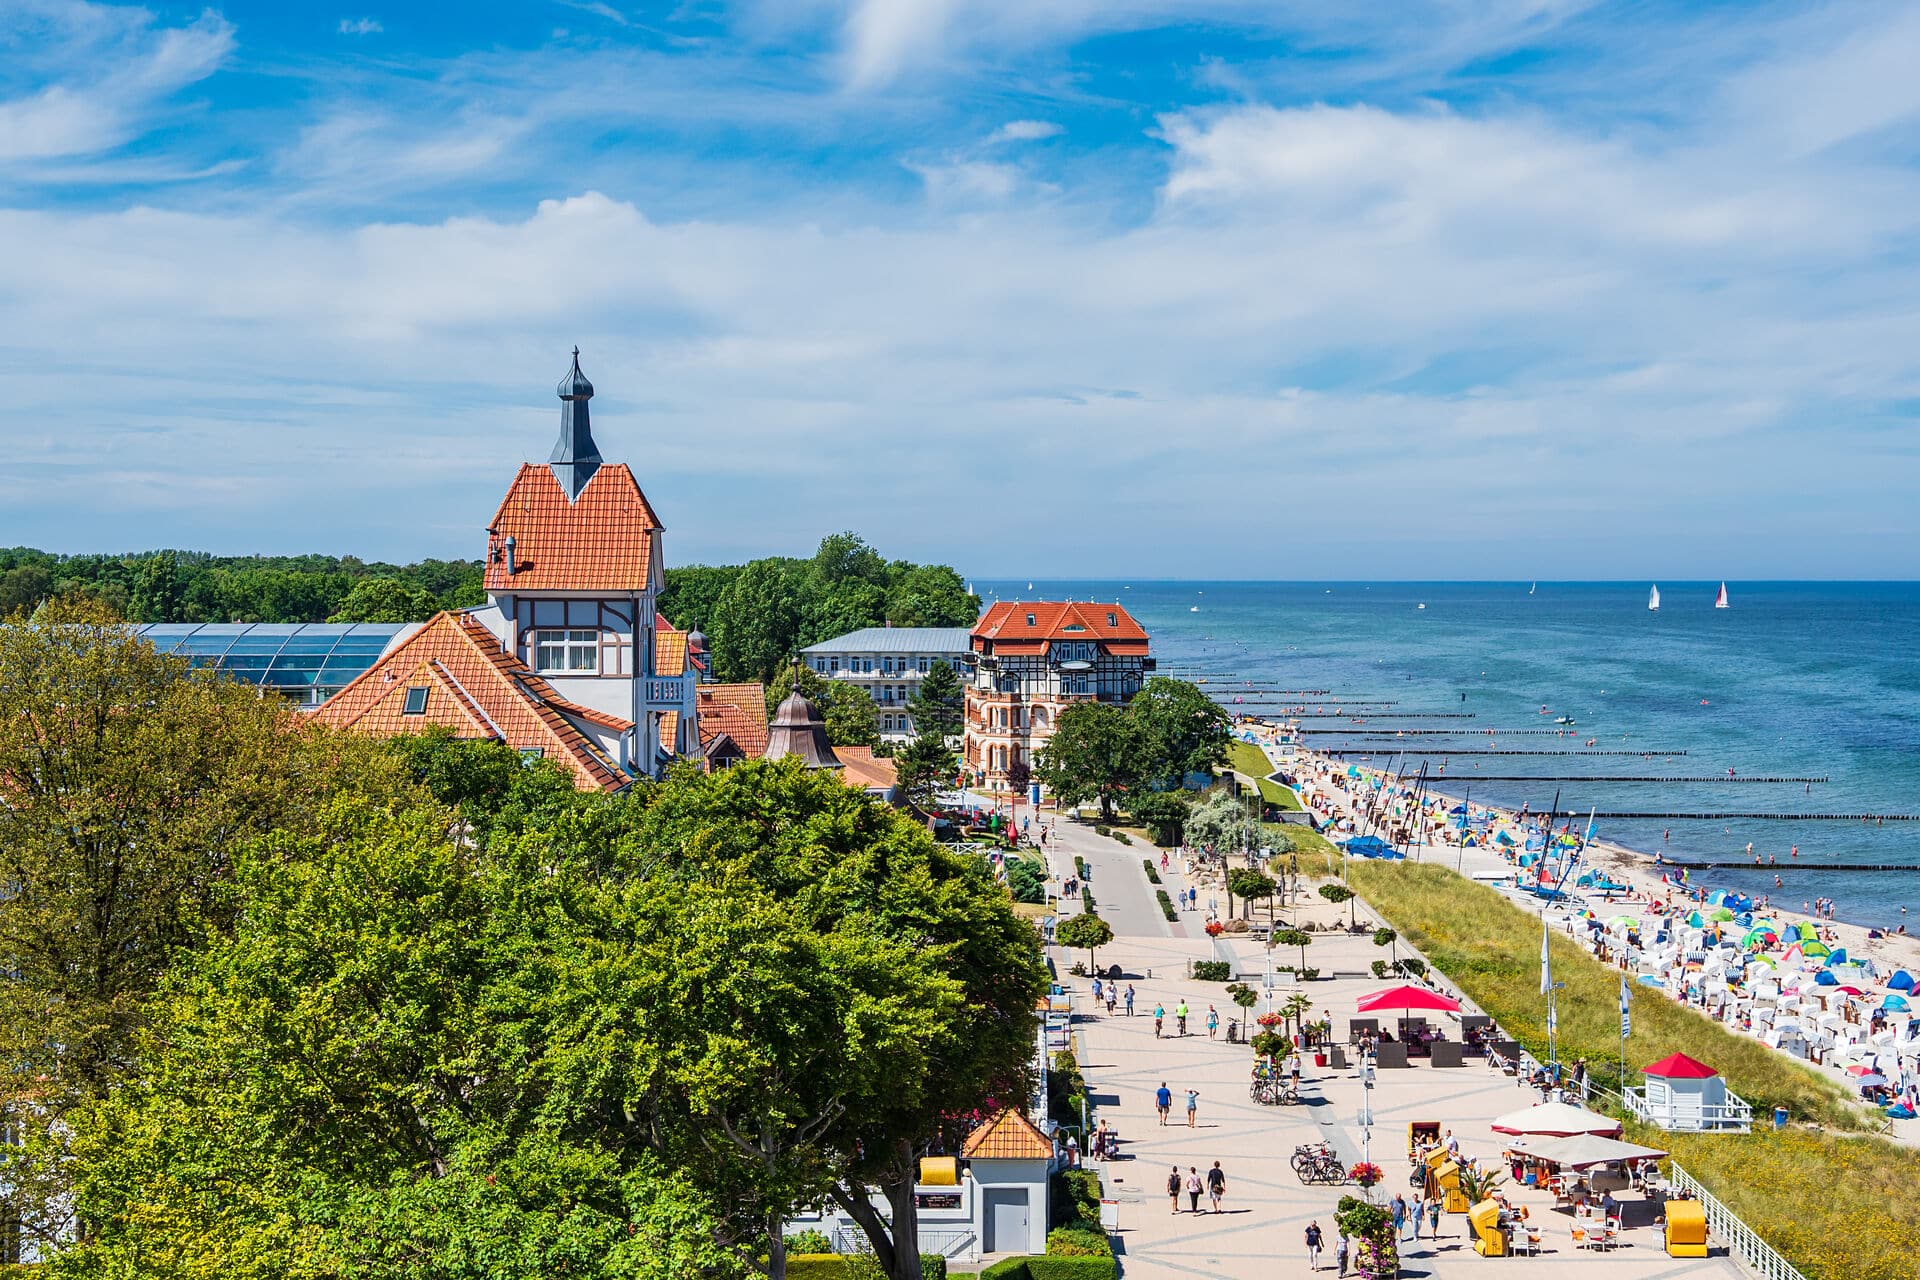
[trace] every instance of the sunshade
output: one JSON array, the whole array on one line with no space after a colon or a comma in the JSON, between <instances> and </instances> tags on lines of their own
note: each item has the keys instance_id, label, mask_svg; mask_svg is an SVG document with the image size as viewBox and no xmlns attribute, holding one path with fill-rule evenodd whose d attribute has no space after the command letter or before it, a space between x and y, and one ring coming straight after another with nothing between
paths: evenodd
<instances>
[{"instance_id":1,"label":"sunshade","mask_svg":"<svg viewBox=\"0 0 1920 1280\"><path fill-rule=\"evenodd\" d=\"M1912 991L1915 987L1915 981L1912 975L1904 970L1896 970L1888 980L1887 985L1890 989L1900 991Z\"/></svg>"},{"instance_id":2,"label":"sunshade","mask_svg":"<svg viewBox=\"0 0 1920 1280\"><path fill-rule=\"evenodd\" d=\"M1582 1169L1610 1163L1666 1157L1665 1151L1597 1134L1581 1134L1527 1145L1526 1150L1530 1156L1567 1168Z\"/></svg>"},{"instance_id":3,"label":"sunshade","mask_svg":"<svg viewBox=\"0 0 1920 1280\"><path fill-rule=\"evenodd\" d=\"M1607 924L1611 928L1623 928L1638 930L1642 927L1641 921L1638 917L1623 914L1608 918Z\"/></svg>"},{"instance_id":4,"label":"sunshade","mask_svg":"<svg viewBox=\"0 0 1920 1280\"><path fill-rule=\"evenodd\" d=\"M1459 1002L1424 987L1408 984L1404 984L1362 997L1356 1003L1356 1010L1363 1013L1384 1010L1411 1010L1457 1012L1461 1009Z\"/></svg>"},{"instance_id":5,"label":"sunshade","mask_svg":"<svg viewBox=\"0 0 1920 1280\"><path fill-rule=\"evenodd\" d=\"M1565 1103L1545 1103L1504 1115L1492 1121L1491 1127L1495 1132L1516 1135L1525 1134L1556 1137L1568 1137L1582 1134L1617 1135L1623 1127L1619 1121Z\"/></svg>"},{"instance_id":6,"label":"sunshade","mask_svg":"<svg viewBox=\"0 0 1920 1280\"><path fill-rule=\"evenodd\" d=\"M1800 945L1801 954L1806 957L1813 958L1825 958L1831 954L1831 949L1825 943L1815 939L1810 939Z\"/></svg>"},{"instance_id":7,"label":"sunshade","mask_svg":"<svg viewBox=\"0 0 1920 1280\"><path fill-rule=\"evenodd\" d=\"M1898 994L1888 994L1881 1003L1881 1008L1893 1011L1908 1011L1909 1003L1905 996Z\"/></svg>"},{"instance_id":8,"label":"sunshade","mask_svg":"<svg viewBox=\"0 0 1920 1280\"><path fill-rule=\"evenodd\" d=\"M1734 912L1723 906L1717 906L1707 914L1710 920L1724 922L1734 920Z\"/></svg>"},{"instance_id":9,"label":"sunshade","mask_svg":"<svg viewBox=\"0 0 1920 1280\"><path fill-rule=\"evenodd\" d=\"M1507 846L1515 845L1516 841L1504 830L1500 830L1494 838L1496 843Z\"/></svg>"},{"instance_id":10,"label":"sunshade","mask_svg":"<svg viewBox=\"0 0 1920 1280\"><path fill-rule=\"evenodd\" d=\"M1887 1076L1878 1072L1871 1072L1857 1078L1855 1082L1861 1090L1883 1086L1887 1083Z\"/></svg>"}]
</instances>

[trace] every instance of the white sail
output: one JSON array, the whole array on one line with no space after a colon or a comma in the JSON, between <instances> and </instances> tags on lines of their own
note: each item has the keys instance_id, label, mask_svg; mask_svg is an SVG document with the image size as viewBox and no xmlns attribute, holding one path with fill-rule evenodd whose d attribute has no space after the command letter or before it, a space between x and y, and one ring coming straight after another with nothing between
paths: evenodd
<instances>
[{"instance_id":1,"label":"white sail","mask_svg":"<svg viewBox=\"0 0 1920 1280\"><path fill-rule=\"evenodd\" d=\"M1658 588L1656 583L1651 589L1648 607L1649 611L1657 611L1660 607L1660 596Z\"/></svg>"},{"instance_id":2,"label":"white sail","mask_svg":"<svg viewBox=\"0 0 1920 1280\"><path fill-rule=\"evenodd\" d=\"M1725 609L1730 607L1728 592L1724 580L1720 585L1715 602L1716 609Z\"/></svg>"},{"instance_id":3,"label":"white sail","mask_svg":"<svg viewBox=\"0 0 1920 1280\"><path fill-rule=\"evenodd\" d=\"M1537 581L1530 584L1528 595L1532 596L1537 588Z\"/></svg>"}]
</instances>

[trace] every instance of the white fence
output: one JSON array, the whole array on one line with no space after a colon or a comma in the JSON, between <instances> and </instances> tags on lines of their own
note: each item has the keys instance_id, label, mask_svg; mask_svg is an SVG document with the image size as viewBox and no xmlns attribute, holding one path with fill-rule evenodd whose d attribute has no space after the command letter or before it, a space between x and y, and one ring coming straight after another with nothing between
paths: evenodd
<instances>
[{"instance_id":1,"label":"white fence","mask_svg":"<svg viewBox=\"0 0 1920 1280\"><path fill-rule=\"evenodd\" d=\"M1757 1234L1687 1173L1677 1161L1671 1161L1669 1179L1672 1190L1686 1192L1703 1205L1709 1234L1726 1245L1733 1254L1762 1280L1806 1280L1805 1276L1783 1258Z\"/></svg>"}]
</instances>

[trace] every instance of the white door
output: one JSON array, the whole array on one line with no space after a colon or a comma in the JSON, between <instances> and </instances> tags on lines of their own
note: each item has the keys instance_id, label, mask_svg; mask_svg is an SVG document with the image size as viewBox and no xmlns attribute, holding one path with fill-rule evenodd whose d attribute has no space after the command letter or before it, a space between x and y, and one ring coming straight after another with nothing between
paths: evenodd
<instances>
[{"instance_id":1,"label":"white door","mask_svg":"<svg viewBox=\"0 0 1920 1280\"><path fill-rule=\"evenodd\" d=\"M1025 1188L986 1188L985 1193L985 1238L983 1251L990 1253L1004 1252L1023 1253L1029 1249L1029 1217L1028 1194Z\"/></svg>"}]
</instances>

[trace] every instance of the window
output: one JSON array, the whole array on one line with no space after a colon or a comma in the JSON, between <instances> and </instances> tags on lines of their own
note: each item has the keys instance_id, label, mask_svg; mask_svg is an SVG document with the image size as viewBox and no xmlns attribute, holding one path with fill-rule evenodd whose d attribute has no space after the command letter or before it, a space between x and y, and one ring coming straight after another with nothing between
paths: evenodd
<instances>
[{"instance_id":1,"label":"window","mask_svg":"<svg viewBox=\"0 0 1920 1280\"><path fill-rule=\"evenodd\" d=\"M429 686L411 686L406 689L403 703L402 714L408 716L419 716L425 713L429 690Z\"/></svg>"},{"instance_id":2,"label":"window","mask_svg":"<svg viewBox=\"0 0 1920 1280\"><path fill-rule=\"evenodd\" d=\"M917 669L918 673L924 675L928 673L930 669L930 659L926 657L920 657L917 661Z\"/></svg>"},{"instance_id":3,"label":"window","mask_svg":"<svg viewBox=\"0 0 1920 1280\"><path fill-rule=\"evenodd\" d=\"M1026 626L1033 627L1037 625L1035 613L1028 613L1026 616Z\"/></svg>"},{"instance_id":4,"label":"window","mask_svg":"<svg viewBox=\"0 0 1920 1280\"><path fill-rule=\"evenodd\" d=\"M1113 612L1108 612L1107 617L1107 624L1111 627L1117 627L1117 615Z\"/></svg>"},{"instance_id":5,"label":"window","mask_svg":"<svg viewBox=\"0 0 1920 1280\"><path fill-rule=\"evenodd\" d=\"M592 629L542 630L534 633L534 669L542 673L577 674L595 674L598 670L600 632Z\"/></svg>"},{"instance_id":6,"label":"window","mask_svg":"<svg viewBox=\"0 0 1920 1280\"><path fill-rule=\"evenodd\" d=\"M828 663L827 670L832 673L837 673L839 669L839 659L837 656L828 658Z\"/></svg>"},{"instance_id":7,"label":"window","mask_svg":"<svg viewBox=\"0 0 1920 1280\"><path fill-rule=\"evenodd\" d=\"M883 672L890 674L894 671L894 663L891 657L883 658Z\"/></svg>"}]
</instances>

